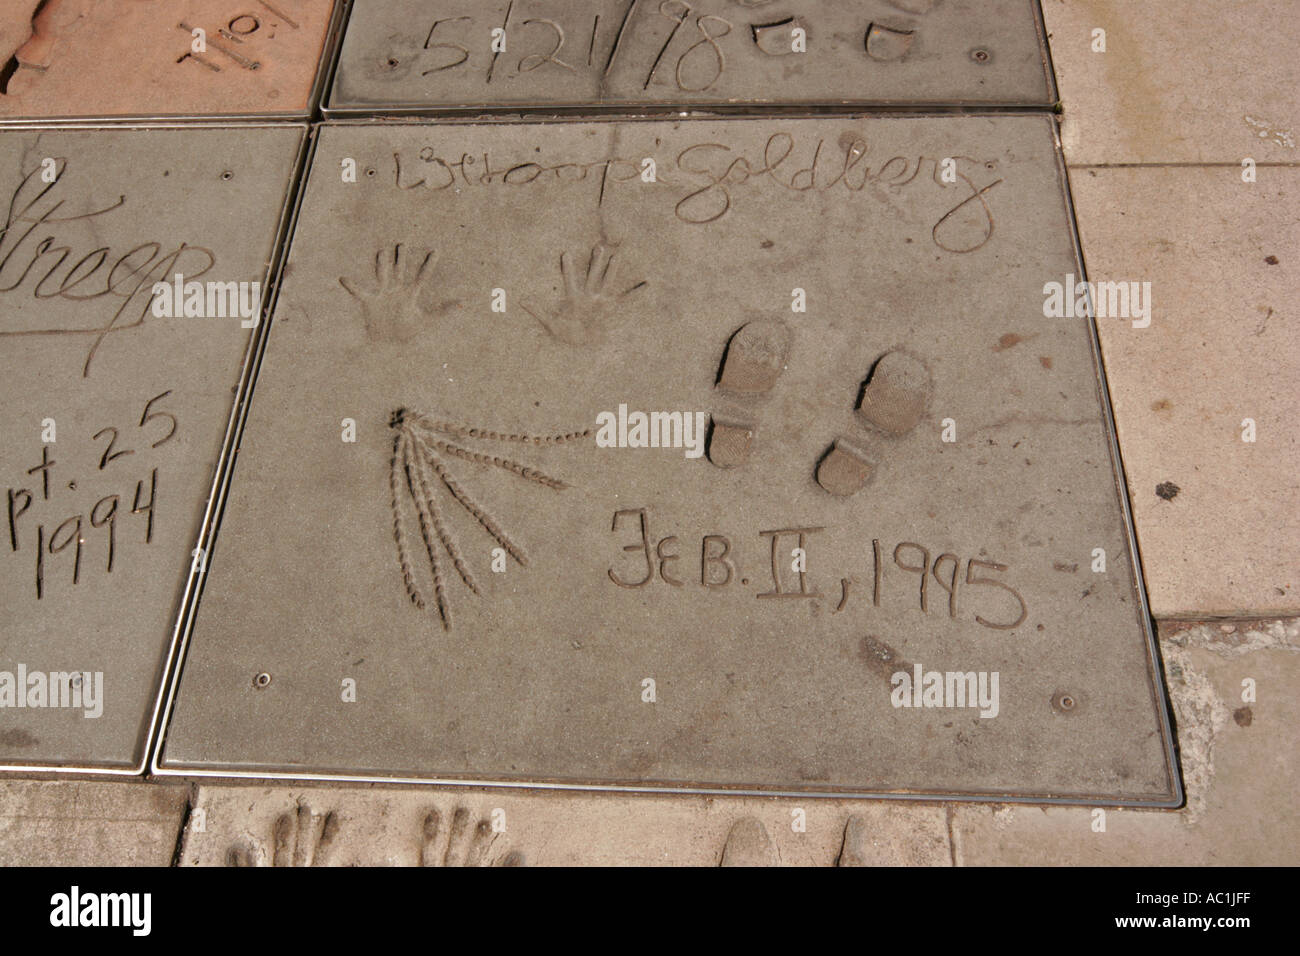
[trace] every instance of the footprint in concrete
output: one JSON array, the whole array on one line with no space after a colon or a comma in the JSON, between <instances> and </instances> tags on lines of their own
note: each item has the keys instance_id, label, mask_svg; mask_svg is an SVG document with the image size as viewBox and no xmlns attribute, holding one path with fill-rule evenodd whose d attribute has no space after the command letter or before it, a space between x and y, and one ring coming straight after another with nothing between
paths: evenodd
<instances>
[{"instance_id":1,"label":"footprint in concrete","mask_svg":"<svg viewBox=\"0 0 1300 956\"><path fill-rule=\"evenodd\" d=\"M915 31L890 28L873 22L869 26L865 35L865 49L868 56L875 60L882 61L900 60L908 53L915 38Z\"/></svg>"},{"instance_id":2,"label":"footprint in concrete","mask_svg":"<svg viewBox=\"0 0 1300 956\"><path fill-rule=\"evenodd\" d=\"M526 863L523 853L517 850L511 851L495 863L489 861L490 852L496 836L488 819L482 819L471 828L471 810L461 805L454 810L444 841L442 837L442 816L436 808L429 811L422 825L420 852L420 865L425 867L488 866L522 866Z\"/></svg>"},{"instance_id":3,"label":"footprint in concrete","mask_svg":"<svg viewBox=\"0 0 1300 956\"><path fill-rule=\"evenodd\" d=\"M787 326L779 320L754 320L740 328L730 339L714 391L715 400L708 446L708 459L718 467L731 468L744 464L751 452L762 406L784 369L790 346L791 334Z\"/></svg>"},{"instance_id":4,"label":"footprint in concrete","mask_svg":"<svg viewBox=\"0 0 1300 956\"><path fill-rule=\"evenodd\" d=\"M929 372L920 360L902 351L890 351L877 361L863 390L856 416L864 427L862 435L838 437L818 465L815 477L822 488L833 495L848 496L857 492L869 482L875 469L874 457L869 448L869 435L873 430L895 438L911 432L924 416L932 386Z\"/></svg>"},{"instance_id":5,"label":"footprint in concrete","mask_svg":"<svg viewBox=\"0 0 1300 956\"><path fill-rule=\"evenodd\" d=\"M295 813L285 813L276 819L272 832L270 865L274 867L298 867L327 866L340 826L339 816L331 811L324 816L318 828L309 805L300 802ZM227 853L227 866L250 867L261 865L259 861L263 856L258 847L250 843L240 843L230 847Z\"/></svg>"},{"instance_id":6,"label":"footprint in concrete","mask_svg":"<svg viewBox=\"0 0 1300 956\"><path fill-rule=\"evenodd\" d=\"M834 864L839 867L863 867L872 865L870 851L870 835L865 818L852 814L845 825L841 850Z\"/></svg>"},{"instance_id":7,"label":"footprint in concrete","mask_svg":"<svg viewBox=\"0 0 1300 956\"><path fill-rule=\"evenodd\" d=\"M724 846L720 866L727 867L749 867L776 866L779 862L775 848L762 822L753 817L746 817L739 820L732 826Z\"/></svg>"},{"instance_id":8,"label":"footprint in concrete","mask_svg":"<svg viewBox=\"0 0 1300 956\"><path fill-rule=\"evenodd\" d=\"M71 9L59 9L65 5L65 0L30 0L24 5L27 9L8 12L5 16L17 22L9 25L23 34L22 20L28 19L30 32L27 37L0 66L0 95L9 94L9 83L17 69L26 68L43 73L50 67L53 57L53 51L60 33L85 13L74 8L77 4L67 4ZM4 38L7 30L0 28L0 38Z\"/></svg>"}]
</instances>

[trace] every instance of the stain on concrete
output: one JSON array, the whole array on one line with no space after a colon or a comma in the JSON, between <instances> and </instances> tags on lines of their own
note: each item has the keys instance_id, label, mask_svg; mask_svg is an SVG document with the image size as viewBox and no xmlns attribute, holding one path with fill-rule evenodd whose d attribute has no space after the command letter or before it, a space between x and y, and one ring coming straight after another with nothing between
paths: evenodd
<instances>
[{"instance_id":1,"label":"stain on concrete","mask_svg":"<svg viewBox=\"0 0 1300 956\"><path fill-rule=\"evenodd\" d=\"M1030 340L1036 337L1035 335L1022 336L1016 333L1008 332L1000 337L998 344L992 347L992 351L999 352L1011 348L1019 344ZM1047 367L1050 367L1050 358L1049 363Z\"/></svg>"},{"instance_id":2,"label":"stain on concrete","mask_svg":"<svg viewBox=\"0 0 1300 956\"><path fill-rule=\"evenodd\" d=\"M40 740L22 728L0 732L0 746L7 748L23 748L35 746Z\"/></svg>"},{"instance_id":3,"label":"stain on concrete","mask_svg":"<svg viewBox=\"0 0 1300 956\"><path fill-rule=\"evenodd\" d=\"M895 649L873 636L863 636L859 643L859 651L860 655L869 668L891 686L892 675L900 670L911 671L912 664L903 659Z\"/></svg>"}]
</instances>

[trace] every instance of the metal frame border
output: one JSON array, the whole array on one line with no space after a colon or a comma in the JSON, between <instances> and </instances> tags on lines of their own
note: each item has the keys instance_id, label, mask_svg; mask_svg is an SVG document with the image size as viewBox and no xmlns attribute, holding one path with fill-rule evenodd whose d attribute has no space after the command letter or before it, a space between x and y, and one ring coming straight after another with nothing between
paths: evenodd
<instances>
[{"instance_id":1,"label":"metal frame border","mask_svg":"<svg viewBox=\"0 0 1300 956\"><path fill-rule=\"evenodd\" d=\"M566 781L480 779L416 776L413 771L384 773L279 772L270 770L207 768L165 763L166 734L181 678L198 602L191 604L167 695L166 708L156 733L149 768L151 776L205 779L432 786L497 789L759 797L901 800L928 802L956 801L982 803L1174 809L1183 805L1184 795L1152 622L1103 361L1094 317L1089 315L1087 328L1091 344L1100 407L1111 457L1112 471L1132 567L1131 584L1138 603L1137 622L1146 642L1148 682L1164 747L1166 770L1171 786L1170 793L1130 798L1042 793L1013 794L983 791L860 791L654 784L582 783ZM321 129L377 126L492 125L521 123L519 116L500 116L470 120L391 123L377 117L367 121L351 120L312 125L309 162L299 186L291 226L295 232L305 198ZM1086 277L1057 119L1049 111L1021 110L1009 115L1038 117L1048 123L1072 248L1081 279ZM934 118L934 114L917 108L908 113L853 111L863 118ZM220 466L220 511L223 507L236 452ZM239 420L234 449L246 421L252 385L238 400ZM273 318L260 328L254 374L259 370ZM627 118L606 115L588 118L593 122L628 122ZM279 300L279 269L271 305ZM661 117L642 116L640 121L657 122ZM710 119L753 119L736 115Z\"/></svg>"},{"instance_id":2,"label":"metal frame border","mask_svg":"<svg viewBox=\"0 0 1300 956\"><path fill-rule=\"evenodd\" d=\"M207 543L206 555L211 558L230 483L230 477L238 456L238 450L278 299L284 267L287 263L291 237L295 232L314 162L320 124L312 124L302 141L292 190L282 214L281 224L283 241L275 262L275 275L266 297L262 321L250 340L222 451L214 477L199 541ZM159 707L155 708L151 745L146 755L148 772L152 775L167 776L171 772L161 766L162 753L180 680L207 571L191 568L190 584L195 584L193 599L177 618L166 686L159 689Z\"/></svg>"},{"instance_id":3,"label":"metal frame border","mask_svg":"<svg viewBox=\"0 0 1300 956\"><path fill-rule=\"evenodd\" d=\"M1167 771L1172 785L1170 809L1184 806L1185 794L1171 718L1171 703L1166 692L1155 620L1150 609L1142 560L1130 500L1128 477L1123 460L1095 314L1091 306L1086 316L1097 377L1098 394L1103 412L1117 495L1121 508L1132 569L1134 591L1138 601L1137 615L1147 643L1148 678L1164 747ZM1081 281L1088 281L1069 173L1060 136L1060 122L1056 116L1050 116L1058 172L1068 225Z\"/></svg>"},{"instance_id":4,"label":"metal frame border","mask_svg":"<svg viewBox=\"0 0 1300 956\"><path fill-rule=\"evenodd\" d=\"M183 123L188 125L207 124L234 125L297 124L312 121L332 83L333 75L343 36L344 10L350 8L352 0L331 0L332 5L316 67L304 107L300 110L254 113L247 112L209 113L163 113L84 115L0 117L0 130L34 127L46 128L59 127L79 128L130 127L156 123L162 124Z\"/></svg>"},{"instance_id":5,"label":"metal frame border","mask_svg":"<svg viewBox=\"0 0 1300 956\"><path fill-rule=\"evenodd\" d=\"M259 325L249 337L232 407L217 459L217 466L194 544L211 552L213 506L220 477L227 466L228 451L236 437L236 416L245 397L250 354L269 322L290 237L289 214L296 208L297 188L304 166L306 148L314 130L306 123L234 123L213 121L200 123L120 123L92 125L35 123L0 127L0 135L11 132L32 131L43 133L102 131L173 130L292 129L298 131L299 141L295 157L284 183L284 195L262 279L264 283ZM197 571L192 563L184 580L171 637L155 667L153 706L142 715L146 722L137 733L134 762L128 766L97 764L0 763L0 773L21 772L28 778L62 777L66 775L91 776L139 777L147 771L161 731L159 719L165 695L179 673L182 625L189 625L204 572Z\"/></svg>"}]
</instances>

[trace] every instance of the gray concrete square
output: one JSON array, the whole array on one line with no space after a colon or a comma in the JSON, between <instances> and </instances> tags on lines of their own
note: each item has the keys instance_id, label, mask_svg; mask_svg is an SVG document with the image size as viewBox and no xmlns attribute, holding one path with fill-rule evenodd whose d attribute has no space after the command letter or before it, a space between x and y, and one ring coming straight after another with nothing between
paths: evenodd
<instances>
[{"instance_id":1,"label":"gray concrete square","mask_svg":"<svg viewBox=\"0 0 1300 956\"><path fill-rule=\"evenodd\" d=\"M124 770L141 767L169 649L244 362L305 132L303 127L13 130L0 131L5 220L0 230L0 394L5 412L0 428L0 499L6 512L0 520L0 764Z\"/></svg>"},{"instance_id":2,"label":"gray concrete square","mask_svg":"<svg viewBox=\"0 0 1300 956\"><path fill-rule=\"evenodd\" d=\"M750 119L552 124L327 125L322 130L166 739L165 772L431 779L596 786L1049 799L1169 805L1179 794L1089 320L1045 317L1045 284L1080 274L1051 117L1002 115L931 118Z\"/></svg>"},{"instance_id":3,"label":"gray concrete square","mask_svg":"<svg viewBox=\"0 0 1300 956\"><path fill-rule=\"evenodd\" d=\"M563 0L438 0L402 0L383 4L357 4L347 27L329 108L333 111L416 111L472 108L683 109L689 108L804 107L812 105L1051 105L1055 97L1037 0L872 0L850 3L804 0L782 3L736 0L599 0L579 4Z\"/></svg>"}]
</instances>

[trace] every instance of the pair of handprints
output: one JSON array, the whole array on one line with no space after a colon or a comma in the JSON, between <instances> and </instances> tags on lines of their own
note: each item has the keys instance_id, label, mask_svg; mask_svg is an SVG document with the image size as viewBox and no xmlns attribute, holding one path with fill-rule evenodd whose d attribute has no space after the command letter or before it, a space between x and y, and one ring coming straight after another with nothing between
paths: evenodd
<instances>
[{"instance_id":1,"label":"pair of handprints","mask_svg":"<svg viewBox=\"0 0 1300 956\"><path fill-rule=\"evenodd\" d=\"M376 253L373 280L363 283L340 276L339 283L358 303L368 339L408 343L431 324L424 305L433 288L435 255L431 251L411 256L400 243ZM620 301L647 286L646 280L639 281L618 293L611 292L610 273L617 249L599 241L592 248L585 266L567 251L560 254L560 272L563 289L559 304L553 309L535 308L525 303L522 307L551 336L567 345L589 345L603 342Z\"/></svg>"}]
</instances>

